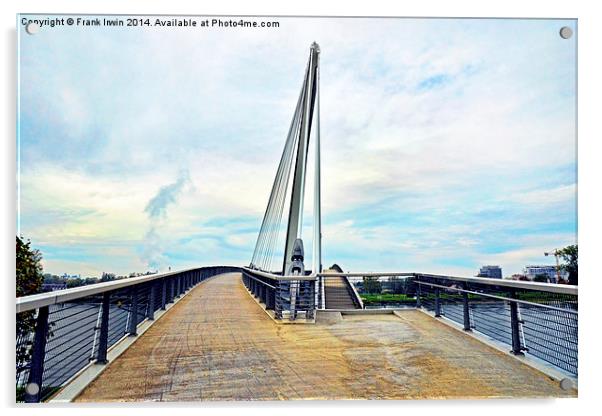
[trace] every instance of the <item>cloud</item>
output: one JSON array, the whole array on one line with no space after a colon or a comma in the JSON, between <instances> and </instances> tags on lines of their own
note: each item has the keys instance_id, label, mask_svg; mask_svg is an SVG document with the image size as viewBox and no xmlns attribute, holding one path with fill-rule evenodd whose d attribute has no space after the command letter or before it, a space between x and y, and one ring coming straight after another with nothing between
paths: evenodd
<instances>
[{"instance_id":1,"label":"cloud","mask_svg":"<svg viewBox=\"0 0 602 416\"><path fill-rule=\"evenodd\" d=\"M148 215L149 227L144 237L143 243L144 247L142 255L142 259L146 262L149 268L157 270L165 268L169 258L165 254L165 242L160 233L160 229L164 223L168 221L167 209L170 205L174 204L186 185L190 183L190 176L188 170L182 170L175 182L161 187L157 193L148 202L144 210Z\"/></svg>"},{"instance_id":2,"label":"cloud","mask_svg":"<svg viewBox=\"0 0 602 416\"><path fill-rule=\"evenodd\" d=\"M182 171L177 179L174 183L161 187L157 193L147 204L144 211L148 214L150 220L154 220L167 217L167 207L171 204L175 203L178 196L186 184L190 182L190 176L188 171Z\"/></svg>"},{"instance_id":3,"label":"cloud","mask_svg":"<svg viewBox=\"0 0 602 416\"><path fill-rule=\"evenodd\" d=\"M523 204L537 205L543 208L548 209L560 205L569 206L576 202L576 193L577 191L576 184L571 184L569 185L564 185L548 189L538 189L511 195L508 199L511 201Z\"/></svg>"},{"instance_id":4,"label":"cloud","mask_svg":"<svg viewBox=\"0 0 602 416\"><path fill-rule=\"evenodd\" d=\"M573 241L576 224L575 81L575 43L557 37L557 25L575 26L573 21L513 20L283 18L278 31L124 31L54 30L42 38L22 37L20 55L21 231L55 255L47 260L52 272L76 272L81 268L103 270L107 263L120 274L159 264L183 267L214 262L248 263L265 208L306 63L309 44L315 39L321 46L321 103L324 260L357 270L414 269L467 272L484 260L506 262L514 268L546 247ZM108 254L108 247L117 247L132 258ZM304 227L306 248L311 246L310 230ZM71 248L80 258L69 258L64 249ZM309 194L305 206L309 216L312 201ZM88 251L75 251L78 244Z\"/></svg>"}]
</instances>

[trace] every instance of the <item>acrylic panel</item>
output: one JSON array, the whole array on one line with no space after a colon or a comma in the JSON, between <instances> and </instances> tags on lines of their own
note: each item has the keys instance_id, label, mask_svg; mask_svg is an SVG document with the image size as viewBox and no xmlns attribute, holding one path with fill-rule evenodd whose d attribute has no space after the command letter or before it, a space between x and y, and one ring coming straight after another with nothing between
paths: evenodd
<instances>
[{"instance_id":1,"label":"acrylic panel","mask_svg":"<svg viewBox=\"0 0 602 416\"><path fill-rule=\"evenodd\" d=\"M210 401L576 397L578 376L577 130L577 20L569 19L423 18L228 16L57 15L18 15L16 397L18 402Z\"/></svg>"}]
</instances>

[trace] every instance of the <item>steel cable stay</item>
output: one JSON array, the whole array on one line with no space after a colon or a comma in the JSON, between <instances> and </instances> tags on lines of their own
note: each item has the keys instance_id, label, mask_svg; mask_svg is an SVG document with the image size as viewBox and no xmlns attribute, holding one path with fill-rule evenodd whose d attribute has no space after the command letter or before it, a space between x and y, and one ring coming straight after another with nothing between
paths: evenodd
<instances>
[{"instance_id":1,"label":"steel cable stay","mask_svg":"<svg viewBox=\"0 0 602 416\"><path fill-rule=\"evenodd\" d=\"M293 145L293 135L294 127L297 116L297 110L296 110L290 127L289 132L277 174L273 186L260 233L256 249L256 254L252 264L257 265L263 268L265 265L266 246L269 245L268 238L268 231L271 227L274 208L274 202L278 193L280 192L282 177L286 175L287 167L289 163L290 152ZM302 97L303 91L302 91L298 101L300 102ZM301 105L298 103L297 108Z\"/></svg>"},{"instance_id":2,"label":"steel cable stay","mask_svg":"<svg viewBox=\"0 0 602 416\"><path fill-rule=\"evenodd\" d=\"M271 269L273 262L273 258L279 238L282 220L290 179L293 162L297 157L303 119L303 111L308 98L307 82L310 72L310 63L308 63L305 72L304 80L295 109L278 169L275 177L267 207L264 216L251 263L251 267L267 271Z\"/></svg>"}]
</instances>

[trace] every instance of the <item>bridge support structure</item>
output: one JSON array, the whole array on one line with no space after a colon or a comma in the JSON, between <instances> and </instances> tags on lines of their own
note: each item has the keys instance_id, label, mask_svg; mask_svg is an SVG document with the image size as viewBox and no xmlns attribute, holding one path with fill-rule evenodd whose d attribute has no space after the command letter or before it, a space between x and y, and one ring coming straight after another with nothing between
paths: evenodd
<instances>
[{"instance_id":1,"label":"bridge support structure","mask_svg":"<svg viewBox=\"0 0 602 416\"><path fill-rule=\"evenodd\" d=\"M302 85L272 188L251 262L250 268L267 272L276 269L279 274L286 275L291 266L296 241L302 238L304 204L310 139L313 129L315 142L314 151L315 157L313 223L313 273L319 273L321 269L321 204L319 90L319 66L320 48L314 41L311 47ZM281 222L288 200L288 212L282 257L280 257L281 249L277 247L281 241ZM280 265L272 260L279 258Z\"/></svg>"}]
</instances>

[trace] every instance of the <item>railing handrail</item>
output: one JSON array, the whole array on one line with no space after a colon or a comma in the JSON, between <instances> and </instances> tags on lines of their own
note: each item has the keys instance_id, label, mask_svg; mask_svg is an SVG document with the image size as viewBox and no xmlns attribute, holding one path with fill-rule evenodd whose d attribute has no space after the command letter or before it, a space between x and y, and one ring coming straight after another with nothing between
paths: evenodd
<instances>
[{"instance_id":1,"label":"railing handrail","mask_svg":"<svg viewBox=\"0 0 602 416\"><path fill-rule=\"evenodd\" d=\"M459 293L463 293L472 294L480 296L504 301L509 302L513 302L532 306L541 307L547 309L563 312L567 312L573 314L578 315L578 311L571 309L563 308L551 305L523 300L515 298L511 298L504 296L496 295L485 293L459 288L435 284L434 283L417 281L418 285L426 285L446 290L455 291Z\"/></svg>"},{"instance_id":2,"label":"railing handrail","mask_svg":"<svg viewBox=\"0 0 602 416\"><path fill-rule=\"evenodd\" d=\"M271 279L281 281L314 281L318 278L315 274L307 275L278 275L271 273L266 272L259 270L246 267L242 267L242 269L249 273L253 273L260 276Z\"/></svg>"},{"instance_id":3,"label":"railing handrail","mask_svg":"<svg viewBox=\"0 0 602 416\"><path fill-rule=\"evenodd\" d=\"M520 289L534 290L571 295L578 295L578 286L525 281L519 281L504 279L498 279L475 277L463 277L440 275L411 272L381 272L359 273L360 272L348 273L329 272L327 273L318 273L317 276L332 277L336 276L347 277L387 277L391 276L412 277L421 278L419 277L452 280L464 282L469 282L483 284L494 286L502 286Z\"/></svg>"},{"instance_id":4,"label":"railing handrail","mask_svg":"<svg viewBox=\"0 0 602 416\"><path fill-rule=\"evenodd\" d=\"M271 285L270 284L263 281L253 276L250 276L248 277L258 282L259 283L268 287L275 290L276 288L275 286Z\"/></svg>"},{"instance_id":5,"label":"railing handrail","mask_svg":"<svg viewBox=\"0 0 602 416\"><path fill-rule=\"evenodd\" d=\"M317 276L330 277L381 277L396 276L411 277L416 275L418 273L410 272L368 272L364 273L358 272L351 272L347 273L343 272L322 272L317 274Z\"/></svg>"},{"instance_id":6,"label":"railing handrail","mask_svg":"<svg viewBox=\"0 0 602 416\"><path fill-rule=\"evenodd\" d=\"M522 289L533 290L578 296L578 287L573 285L555 284L538 282L488 278L476 277L459 277L439 275L419 273L414 273L414 277L419 277L453 280L465 282L482 284L494 286L501 286Z\"/></svg>"},{"instance_id":7,"label":"railing handrail","mask_svg":"<svg viewBox=\"0 0 602 416\"><path fill-rule=\"evenodd\" d=\"M364 305L362 300L354 285L349 280L348 276L344 276L345 281L347 285L351 288L354 299L358 304L360 307L360 309L364 309Z\"/></svg>"},{"instance_id":8,"label":"railing handrail","mask_svg":"<svg viewBox=\"0 0 602 416\"><path fill-rule=\"evenodd\" d=\"M221 266L203 266L156 274L134 277L98 283L66 289L25 296L16 298L16 313L32 310L42 307L66 302L86 297L143 283L162 278L202 269L209 267L223 267Z\"/></svg>"}]
</instances>

